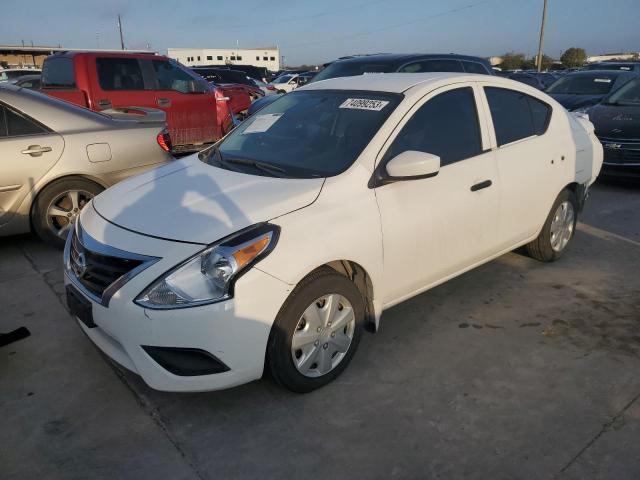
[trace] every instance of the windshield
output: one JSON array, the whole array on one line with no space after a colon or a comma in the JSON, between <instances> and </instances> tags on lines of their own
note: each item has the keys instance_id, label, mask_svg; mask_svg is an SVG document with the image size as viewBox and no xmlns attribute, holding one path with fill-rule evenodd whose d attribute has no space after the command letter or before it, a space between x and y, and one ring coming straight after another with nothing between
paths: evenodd
<instances>
[{"instance_id":1,"label":"windshield","mask_svg":"<svg viewBox=\"0 0 640 480\"><path fill-rule=\"evenodd\" d=\"M249 168L251 173L292 178L312 178L334 176L344 171L353 163L401 100L403 95L377 92L361 91L310 90L294 92L286 95L264 108L259 113L249 118L233 131L203 160L208 163L222 168L245 171Z\"/></svg>"},{"instance_id":2,"label":"windshield","mask_svg":"<svg viewBox=\"0 0 640 480\"><path fill-rule=\"evenodd\" d=\"M344 61L342 62L338 61L330 65L313 77L309 83L333 78L363 75L367 73L388 73L395 69L390 64L356 61Z\"/></svg>"},{"instance_id":3,"label":"windshield","mask_svg":"<svg viewBox=\"0 0 640 480\"><path fill-rule=\"evenodd\" d=\"M636 106L640 106L640 78L630 81L608 97L604 103L607 104L621 105Z\"/></svg>"},{"instance_id":4,"label":"windshield","mask_svg":"<svg viewBox=\"0 0 640 480\"><path fill-rule=\"evenodd\" d=\"M547 93L560 94L593 95L605 95L610 91L617 78L615 75L598 74L600 75L578 75L568 76L561 78L554 83L547 89Z\"/></svg>"},{"instance_id":5,"label":"windshield","mask_svg":"<svg viewBox=\"0 0 640 480\"><path fill-rule=\"evenodd\" d=\"M285 75L281 76L272 81L272 83L277 84L285 83L289 81L289 80L293 78L293 75Z\"/></svg>"}]
</instances>

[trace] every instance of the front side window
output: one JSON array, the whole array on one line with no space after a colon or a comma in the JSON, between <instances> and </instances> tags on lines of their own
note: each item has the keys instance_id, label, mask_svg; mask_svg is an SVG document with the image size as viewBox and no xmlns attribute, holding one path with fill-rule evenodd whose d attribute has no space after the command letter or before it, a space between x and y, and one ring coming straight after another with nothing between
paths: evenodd
<instances>
[{"instance_id":1,"label":"front side window","mask_svg":"<svg viewBox=\"0 0 640 480\"><path fill-rule=\"evenodd\" d=\"M28 118L9 108L0 105L0 138L8 136L9 137L42 134L47 133L46 129L45 129Z\"/></svg>"},{"instance_id":2,"label":"front side window","mask_svg":"<svg viewBox=\"0 0 640 480\"><path fill-rule=\"evenodd\" d=\"M398 72L409 73L438 72L464 72L461 64L458 60L442 59L435 59L433 60L426 60L409 64L401 68Z\"/></svg>"},{"instance_id":3,"label":"front side window","mask_svg":"<svg viewBox=\"0 0 640 480\"><path fill-rule=\"evenodd\" d=\"M640 106L640 79L635 79L628 82L605 99L603 103L610 105L627 106L633 106L635 107Z\"/></svg>"},{"instance_id":4,"label":"front side window","mask_svg":"<svg viewBox=\"0 0 640 480\"><path fill-rule=\"evenodd\" d=\"M204 161L222 168L242 170L257 174L301 178L319 178L337 175L351 166L401 100L403 95L377 92L338 90L317 90L313 91L295 91L280 98L243 122L240 126L233 130Z\"/></svg>"},{"instance_id":5,"label":"front side window","mask_svg":"<svg viewBox=\"0 0 640 480\"><path fill-rule=\"evenodd\" d=\"M518 91L495 87L485 87L484 89L489 105L497 142L499 146L536 135L541 135L546 131L552 111L551 107L542 101Z\"/></svg>"},{"instance_id":6,"label":"front side window","mask_svg":"<svg viewBox=\"0 0 640 480\"><path fill-rule=\"evenodd\" d=\"M472 87L464 87L442 93L428 100L412 117L404 126L387 151L383 160L385 162L405 151L417 151L439 155L442 166L478 155L483 152L477 110Z\"/></svg>"},{"instance_id":7,"label":"front side window","mask_svg":"<svg viewBox=\"0 0 640 480\"><path fill-rule=\"evenodd\" d=\"M96 58L96 65L99 83L102 90L110 91L117 90L144 90L145 88L141 68L138 60L130 58Z\"/></svg>"},{"instance_id":8,"label":"front side window","mask_svg":"<svg viewBox=\"0 0 640 480\"><path fill-rule=\"evenodd\" d=\"M478 62L468 61L462 61L465 72L475 74L485 74L485 75L489 73L486 67Z\"/></svg>"},{"instance_id":9,"label":"front side window","mask_svg":"<svg viewBox=\"0 0 640 480\"><path fill-rule=\"evenodd\" d=\"M159 90L171 90L183 93L190 93L191 82L195 81L193 77L173 63L165 60L153 60L152 64L157 77Z\"/></svg>"},{"instance_id":10,"label":"front side window","mask_svg":"<svg viewBox=\"0 0 640 480\"><path fill-rule=\"evenodd\" d=\"M73 60L72 58L51 56L44 62L42 74L42 88L76 88L75 80Z\"/></svg>"}]
</instances>

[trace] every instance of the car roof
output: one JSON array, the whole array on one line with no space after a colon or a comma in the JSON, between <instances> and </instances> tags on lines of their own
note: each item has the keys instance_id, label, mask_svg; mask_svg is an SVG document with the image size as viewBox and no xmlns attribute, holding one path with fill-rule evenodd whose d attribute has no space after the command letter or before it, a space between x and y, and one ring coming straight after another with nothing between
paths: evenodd
<instances>
[{"instance_id":1,"label":"car roof","mask_svg":"<svg viewBox=\"0 0 640 480\"><path fill-rule=\"evenodd\" d=\"M342 57L330 63L341 63L345 62L354 63L363 63L380 62L394 64L403 64L410 61L425 59L453 59L473 61L480 61L485 62L487 61L479 57L456 54L452 53L442 54L428 53L430 54L412 53L407 54L385 53L379 53L375 54L360 55L349 57Z\"/></svg>"},{"instance_id":2,"label":"car roof","mask_svg":"<svg viewBox=\"0 0 640 480\"><path fill-rule=\"evenodd\" d=\"M480 80L487 81L487 76L471 74L446 72L431 72L427 73L377 73L345 77L338 77L314 82L301 88L305 90L355 90L374 91L394 93L401 93L419 84L434 83L440 82L446 80L454 80L455 82ZM493 75L489 79L493 80Z\"/></svg>"},{"instance_id":3,"label":"car roof","mask_svg":"<svg viewBox=\"0 0 640 480\"><path fill-rule=\"evenodd\" d=\"M590 76L607 75L616 76L628 74L635 75L638 74L631 71L621 70L604 70L606 69L598 70L594 69L592 70L582 70L569 72L564 76Z\"/></svg>"}]
</instances>

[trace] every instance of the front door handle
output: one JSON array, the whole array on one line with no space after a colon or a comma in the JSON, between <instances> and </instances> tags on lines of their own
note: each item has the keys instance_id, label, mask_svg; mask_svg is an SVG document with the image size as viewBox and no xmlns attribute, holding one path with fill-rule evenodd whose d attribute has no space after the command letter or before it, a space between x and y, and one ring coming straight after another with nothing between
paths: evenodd
<instances>
[{"instance_id":1,"label":"front door handle","mask_svg":"<svg viewBox=\"0 0 640 480\"><path fill-rule=\"evenodd\" d=\"M97 101L97 105L102 109L111 109L112 107L112 102L108 99L101 99Z\"/></svg>"},{"instance_id":2,"label":"front door handle","mask_svg":"<svg viewBox=\"0 0 640 480\"><path fill-rule=\"evenodd\" d=\"M171 100L168 98L158 98L157 101L157 105L161 107L167 107L171 106Z\"/></svg>"},{"instance_id":3,"label":"front door handle","mask_svg":"<svg viewBox=\"0 0 640 480\"><path fill-rule=\"evenodd\" d=\"M22 154L29 155L33 157L37 157L42 156L43 153L50 152L52 151L52 148L48 146L41 147L40 145L31 145L26 149L21 151Z\"/></svg>"},{"instance_id":4,"label":"front door handle","mask_svg":"<svg viewBox=\"0 0 640 480\"><path fill-rule=\"evenodd\" d=\"M490 180L485 180L470 187L470 190L473 192L486 188L490 187L492 185L492 181Z\"/></svg>"}]
</instances>

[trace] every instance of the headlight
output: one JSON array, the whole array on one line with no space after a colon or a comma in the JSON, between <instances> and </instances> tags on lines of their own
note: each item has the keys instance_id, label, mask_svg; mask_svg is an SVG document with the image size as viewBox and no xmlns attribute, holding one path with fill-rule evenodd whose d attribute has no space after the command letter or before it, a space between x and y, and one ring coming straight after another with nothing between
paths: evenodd
<instances>
[{"instance_id":1,"label":"headlight","mask_svg":"<svg viewBox=\"0 0 640 480\"><path fill-rule=\"evenodd\" d=\"M233 285L239 276L272 251L279 237L279 226L263 223L251 227L226 238L215 244L210 246L163 275L149 286L135 299L135 303L150 309L171 309L189 307L212 303L230 298L233 294Z\"/></svg>"}]
</instances>

